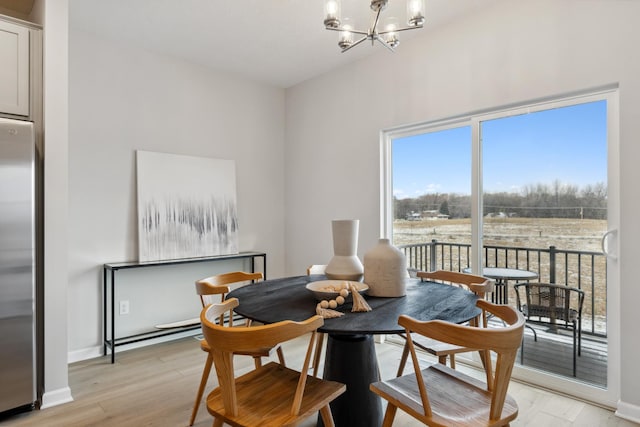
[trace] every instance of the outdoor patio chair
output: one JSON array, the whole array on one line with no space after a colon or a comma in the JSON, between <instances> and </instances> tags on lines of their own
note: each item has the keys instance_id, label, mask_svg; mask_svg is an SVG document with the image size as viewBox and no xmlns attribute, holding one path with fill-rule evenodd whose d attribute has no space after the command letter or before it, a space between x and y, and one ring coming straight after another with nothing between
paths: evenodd
<instances>
[{"instance_id":1,"label":"outdoor patio chair","mask_svg":"<svg viewBox=\"0 0 640 427\"><path fill-rule=\"evenodd\" d=\"M548 325L553 329L558 327L571 328L573 333L573 376L576 377L577 356L581 355L581 320L585 292L579 289L558 284L529 282L513 285L516 292L518 310L522 312L529 323ZM531 326L527 325L533 332L535 342L537 342L537 330ZM521 365L524 360L524 339L521 350Z\"/></svg>"}]
</instances>

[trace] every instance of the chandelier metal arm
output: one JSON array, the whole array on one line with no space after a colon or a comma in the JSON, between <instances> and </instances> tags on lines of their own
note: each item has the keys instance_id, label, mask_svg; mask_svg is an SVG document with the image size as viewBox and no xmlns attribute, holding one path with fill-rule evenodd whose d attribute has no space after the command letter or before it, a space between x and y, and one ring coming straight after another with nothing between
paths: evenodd
<instances>
[{"instance_id":1,"label":"chandelier metal arm","mask_svg":"<svg viewBox=\"0 0 640 427\"><path fill-rule=\"evenodd\" d=\"M345 29L344 27L340 26L339 27L331 28L327 27L326 29L331 31L335 31L340 32L347 31L354 34L358 34L368 36L369 32L364 31L360 30L350 29Z\"/></svg>"},{"instance_id":2,"label":"chandelier metal arm","mask_svg":"<svg viewBox=\"0 0 640 427\"><path fill-rule=\"evenodd\" d=\"M378 37L374 38L389 50L392 52L395 52L395 49L384 40Z\"/></svg>"},{"instance_id":3,"label":"chandelier metal arm","mask_svg":"<svg viewBox=\"0 0 640 427\"><path fill-rule=\"evenodd\" d=\"M378 35L383 35L396 32L407 31L415 29L419 29L423 28L423 25L418 25L420 26L411 26L400 28L395 29L386 31L378 32Z\"/></svg>"},{"instance_id":4,"label":"chandelier metal arm","mask_svg":"<svg viewBox=\"0 0 640 427\"><path fill-rule=\"evenodd\" d=\"M380 6L376 12L374 21L369 31L371 34L375 34L377 32L377 28L379 20L379 18L383 8L381 7Z\"/></svg>"}]
</instances>

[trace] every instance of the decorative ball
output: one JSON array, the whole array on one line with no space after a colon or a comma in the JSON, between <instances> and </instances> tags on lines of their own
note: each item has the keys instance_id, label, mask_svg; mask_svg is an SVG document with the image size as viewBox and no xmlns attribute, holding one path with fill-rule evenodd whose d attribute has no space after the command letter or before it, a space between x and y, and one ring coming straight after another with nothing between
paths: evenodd
<instances>
[{"instance_id":1,"label":"decorative ball","mask_svg":"<svg viewBox=\"0 0 640 427\"><path fill-rule=\"evenodd\" d=\"M334 309L336 308L338 304L337 304L336 300L330 300L328 304L329 308Z\"/></svg>"},{"instance_id":2,"label":"decorative ball","mask_svg":"<svg viewBox=\"0 0 640 427\"><path fill-rule=\"evenodd\" d=\"M342 296L337 296L335 300L336 301L338 305L340 305L344 304L345 300L346 299Z\"/></svg>"}]
</instances>

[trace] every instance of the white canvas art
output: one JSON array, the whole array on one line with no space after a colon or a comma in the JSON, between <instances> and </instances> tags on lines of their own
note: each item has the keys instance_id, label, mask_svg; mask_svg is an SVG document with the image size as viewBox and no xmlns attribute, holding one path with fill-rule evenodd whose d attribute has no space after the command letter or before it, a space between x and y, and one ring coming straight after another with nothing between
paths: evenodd
<instances>
[{"instance_id":1,"label":"white canvas art","mask_svg":"<svg viewBox=\"0 0 640 427\"><path fill-rule=\"evenodd\" d=\"M137 151L138 228L139 232L139 262L232 254L238 252L238 228L237 223L235 161L152 152Z\"/></svg>"}]
</instances>

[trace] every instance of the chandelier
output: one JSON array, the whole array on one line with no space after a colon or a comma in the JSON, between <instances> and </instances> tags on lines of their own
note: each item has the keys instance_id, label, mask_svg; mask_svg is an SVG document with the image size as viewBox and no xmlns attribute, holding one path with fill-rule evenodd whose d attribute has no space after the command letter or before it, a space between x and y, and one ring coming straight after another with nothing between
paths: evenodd
<instances>
[{"instance_id":1,"label":"chandelier","mask_svg":"<svg viewBox=\"0 0 640 427\"><path fill-rule=\"evenodd\" d=\"M406 0L407 20L407 27L399 27L397 17L388 17L381 23L381 14L385 9L389 0L371 0L370 7L374 13L371 24L367 31L355 29L351 18L341 17L341 7L340 0L325 0L325 14L324 25L327 30L340 32L338 45L344 52L360 44L366 40L371 40L372 45L377 41L393 52L399 43L397 32L423 28L424 19L424 7L423 0ZM354 34L363 36L354 42Z\"/></svg>"}]
</instances>

